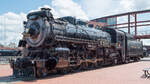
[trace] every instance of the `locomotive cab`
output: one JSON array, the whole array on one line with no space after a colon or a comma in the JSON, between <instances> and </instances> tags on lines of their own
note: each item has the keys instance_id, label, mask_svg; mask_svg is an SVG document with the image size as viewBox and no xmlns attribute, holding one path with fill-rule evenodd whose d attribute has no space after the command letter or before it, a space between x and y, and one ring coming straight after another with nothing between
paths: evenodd
<instances>
[{"instance_id":1,"label":"locomotive cab","mask_svg":"<svg viewBox=\"0 0 150 84\"><path fill-rule=\"evenodd\" d=\"M141 41L137 41L132 35L128 34L123 31L110 28L104 28L103 30L107 32L111 35L112 40L111 41L112 45L115 45L116 49L117 47L119 51L121 56L122 60L123 63L127 63L130 59L135 61L139 60L140 56L141 58L143 54L142 46L143 48L143 45Z\"/></svg>"},{"instance_id":2,"label":"locomotive cab","mask_svg":"<svg viewBox=\"0 0 150 84\"><path fill-rule=\"evenodd\" d=\"M112 40L111 38L111 45L115 46L117 49L121 57L122 62L125 62L126 58L126 52L127 48L126 44L127 46L126 33L120 30L118 30L110 28L104 28L101 30L108 32L111 36Z\"/></svg>"},{"instance_id":3,"label":"locomotive cab","mask_svg":"<svg viewBox=\"0 0 150 84\"><path fill-rule=\"evenodd\" d=\"M109 33L111 36L111 44L114 45L116 46L114 47L121 48L122 48L124 44L124 40L126 37L124 36L126 36L124 32L122 31L117 30L110 28L103 28L102 30Z\"/></svg>"}]
</instances>

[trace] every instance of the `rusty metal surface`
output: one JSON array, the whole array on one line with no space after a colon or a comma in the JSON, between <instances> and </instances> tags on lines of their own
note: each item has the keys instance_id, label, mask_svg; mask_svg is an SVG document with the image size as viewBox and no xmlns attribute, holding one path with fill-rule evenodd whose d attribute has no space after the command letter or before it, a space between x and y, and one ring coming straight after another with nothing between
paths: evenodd
<instances>
[{"instance_id":1,"label":"rusty metal surface","mask_svg":"<svg viewBox=\"0 0 150 84\"><path fill-rule=\"evenodd\" d=\"M149 84L150 80L150 79L146 79L142 70L145 68L149 68L150 66L150 60L145 60L147 61L136 62L123 65L120 65L111 67L107 67L94 70L93 70L82 72L75 73L63 75L56 75L48 77L42 79L38 79L30 81L26 81L16 80L14 78L14 81L9 77L12 73L12 71L9 66L10 65L0 65L0 84L2 83L5 84L11 84L9 83L16 84Z\"/></svg>"}]
</instances>

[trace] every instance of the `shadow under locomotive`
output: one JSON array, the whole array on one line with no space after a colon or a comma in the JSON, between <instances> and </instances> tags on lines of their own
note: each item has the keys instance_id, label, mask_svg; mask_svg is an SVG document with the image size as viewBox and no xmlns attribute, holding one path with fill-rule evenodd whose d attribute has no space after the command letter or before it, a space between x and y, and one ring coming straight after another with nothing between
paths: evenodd
<instances>
[{"instance_id":1,"label":"shadow under locomotive","mask_svg":"<svg viewBox=\"0 0 150 84\"><path fill-rule=\"evenodd\" d=\"M107 28L97 29L88 27L84 21L78 21L73 17L64 17L56 19L54 19L52 13L51 15L50 9L44 8L42 8L41 11L33 12L28 14L27 17L27 22L24 22L24 28L23 37L21 41L20 39L19 46L24 48L22 52L23 56L19 58L10 61L11 68L13 69L13 76L18 77L44 77L48 75L48 74L57 73L65 73L83 70L87 70L89 68L96 68L101 66L122 64L130 62L130 60L139 61L142 56L143 58L143 47L142 42L138 41L132 36L122 31L113 29L111 28Z\"/></svg>"}]
</instances>

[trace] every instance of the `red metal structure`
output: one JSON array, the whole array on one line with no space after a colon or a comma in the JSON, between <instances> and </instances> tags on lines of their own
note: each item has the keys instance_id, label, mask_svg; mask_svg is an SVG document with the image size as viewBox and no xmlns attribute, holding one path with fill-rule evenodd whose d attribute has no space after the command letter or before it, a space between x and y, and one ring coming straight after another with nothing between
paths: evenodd
<instances>
[{"instance_id":1,"label":"red metal structure","mask_svg":"<svg viewBox=\"0 0 150 84\"><path fill-rule=\"evenodd\" d=\"M134 28L134 36L138 39L149 39L150 37L150 32L149 34L145 34L139 35L138 33L142 34L140 33L142 32L137 32L137 27L140 28L145 27L149 28L148 27L150 28L150 18L145 16L148 20L140 20L143 19L138 16L140 15L149 14L150 16L150 10L144 10L140 11L137 11L124 13L115 15L108 16L104 17L91 20L92 21L97 21L95 22L103 21L105 21L103 22L107 24L106 26L108 27L112 27L116 29L121 29L125 28L128 29L128 33L131 34L131 28ZM122 17L126 17L127 21L122 23L119 23L118 18L119 18ZM113 24L108 24L112 19L114 22Z\"/></svg>"}]
</instances>

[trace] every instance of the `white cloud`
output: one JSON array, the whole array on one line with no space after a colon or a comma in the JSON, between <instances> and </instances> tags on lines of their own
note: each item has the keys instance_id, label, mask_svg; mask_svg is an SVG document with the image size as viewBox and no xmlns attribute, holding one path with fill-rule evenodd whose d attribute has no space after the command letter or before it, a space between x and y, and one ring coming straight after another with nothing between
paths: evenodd
<instances>
[{"instance_id":1,"label":"white cloud","mask_svg":"<svg viewBox=\"0 0 150 84\"><path fill-rule=\"evenodd\" d=\"M150 4L149 0L121 0L121 2L120 3L123 8L128 11L139 10L147 9L150 8Z\"/></svg>"},{"instance_id":2,"label":"white cloud","mask_svg":"<svg viewBox=\"0 0 150 84\"><path fill-rule=\"evenodd\" d=\"M81 1L81 4L83 8L88 16L88 17L93 19L94 18L103 17L109 15L116 14L118 11L119 6L120 8L119 1L120 0L85 0Z\"/></svg>"},{"instance_id":3,"label":"white cloud","mask_svg":"<svg viewBox=\"0 0 150 84\"><path fill-rule=\"evenodd\" d=\"M55 10L56 12L57 10L57 14L58 13L60 17L65 16L75 16L77 18L88 20L88 18L84 11L82 10L81 6L77 3L76 3L71 0L53 0L51 6L52 4L52 6Z\"/></svg>"},{"instance_id":4,"label":"white cloud","mask_svg":"<svg viewBox=\"0 0 150 84\"><path fill-rule=\"evenodd\" d=\"M134 11L148 9L150 8L150 4L149 0L82 0L81 3L82 7L85 11L88 16L88 17L93 19L94 18L102 17L106 16L111 15L122 13L128 12L130 11Z\"/></svg>"},{"instance_id":5,"label":"white cloud","mask_svg":"<svg viewBox=\"0 0 150 84\"><path fill-rule=\"evenodd\" d=\"M73 16L79 19L83 19L88 20L88 18L86 14L82 9L82 8L79 4L74 2L71 0L52 0L51 4L50 5L46 5L38 7L38 9L29 11L30 12L38 11L42 8L44 7L53 9L51 11L55 18L66 16Z\"/></svg>"},{"instance_id":6,"label":"white cloud","mask_svg":"<svg viewBox=\"0 0 150 84\"><path fill-rule=\"evenodd\" d=\"M133 0L121 0L120 4L121 4L124 9L124 10L131 11L133 10L134 5L135 5Z\"/></svg>"},{"instance_id":7,"label":"white cloud","mask_svg":"<svg viewBox=\"0 0 150 84\"><path fill-rule=\"evenodd\" d=\"M23 13L17 14L11 12L7 12L9 13L6 13L2 15L0 15L0 43L8 45L10 42L14 42L17 43L22 36L21 35L22 31L23 33L23 24L22 24L25 19L26 14Z\"/></svg>"}]
</instances>

